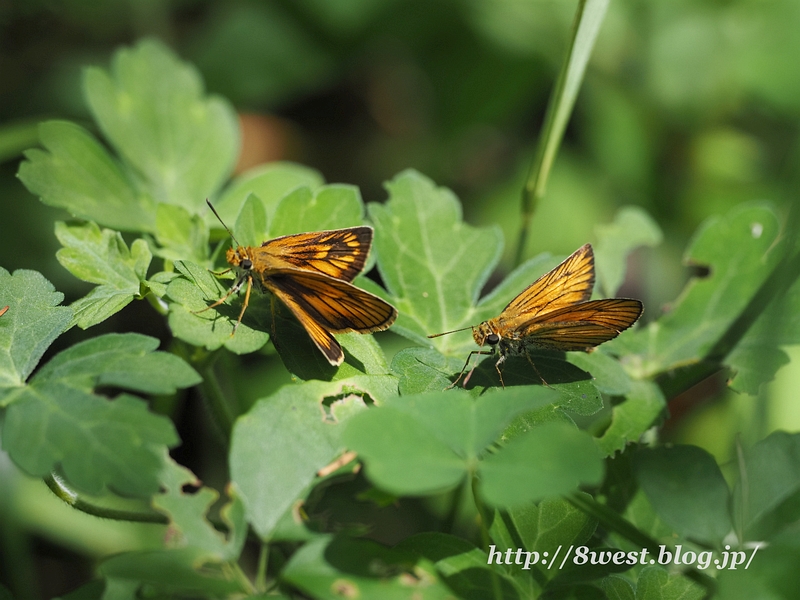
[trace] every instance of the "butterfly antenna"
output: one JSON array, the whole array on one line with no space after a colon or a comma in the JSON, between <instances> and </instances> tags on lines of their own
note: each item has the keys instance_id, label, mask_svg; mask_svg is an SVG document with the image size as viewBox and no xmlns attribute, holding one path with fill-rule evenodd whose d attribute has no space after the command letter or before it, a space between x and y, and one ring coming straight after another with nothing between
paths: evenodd
<instances>
[{"instance_id":1,"label":"butterfly antenna","mask_svg":"<svg viewBox=\"0 0 800 600\"><path fill-rule=\"evenodd\" d=\"M453 333L473 329L473 326L470 326L466 327L450 331L429 335L426 337L430 338L434 338Z\"/></svg>"},{"instance_id":2,"label":"butterfly antenna","mask_svg":"<svg viewBox=\"0 0 800 600\"><path fill-rule=\"evenodd\" d=\"M232 232L224 222L221 218L216 210L209 200L207 197L206 202L213 213L223 226L229 234L234 242L238 246L242 246L235 237Z\"/></svg>"}]
</instances>

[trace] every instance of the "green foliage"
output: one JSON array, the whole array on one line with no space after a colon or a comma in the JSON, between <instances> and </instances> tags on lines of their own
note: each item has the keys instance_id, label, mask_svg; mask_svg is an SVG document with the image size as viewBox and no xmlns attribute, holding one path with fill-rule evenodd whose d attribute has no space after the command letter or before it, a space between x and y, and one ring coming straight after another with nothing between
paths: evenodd
<instances>
[{"instance_id":1,"label":"green foliage","mask_svg":"<svg viewBox=\"0 0 800 600\"><path fill-rule=\"evenodd\" d=\"M800 505L798 434L777 433L744 450L732 491L712 455L694 446L638 447L664 416L668 400L717 370L735 371L733 388L754 394L788 359L781 346L800 343L800 273L791 235L785 235L777 211L766 205L744 205L706 222L687 248L686 263L709 270L694 277L667 314L648 306L648 324L632 328L590 354L538 351L497 364L497 356L476 355L470 328L498 315L515 296L560 261L548 254L530 257L484 293L504 251L500 228L468 226L456 195L411 169L387 182L388 201L364 204L358 187L327 183L312 169L286 162L257 167L228 183L239 140L232 111L222 99L204 95L198 73L157 42L145 42L116 54L110 73L96 67L86 71L84 93L107 147L78 125L55 121L40 125L41 149L28 151L18 176L44 203L65 209L81 221L55 224L59 262L74 276L97 287L71 305L36 271L0 272L0 358L0 399L3 447L20 471L45 478L52 473L78 493L145 498L149 512L125 513L129 519L169 523L163 548L136 548L103 559L97 571L105 582L104 596L226 597L300 593L313 597L393 597L528 598L540 597L699 598L714 587L755 589L748 576L699 566L610 561L615 553L636 557L646 550L722 553L734 535L741 546L758 539L785 546ZM366 271L375 265L384 287L362 275L354 283L388 300L400 311L392 331L401 336L337 335L347 357L339 368L328 363L287 308L255 284L245 313L243 293L227 295L236 273L222 274L229 227L238 244L250 246L290 233L365 225L376 231ZM636 247L659 245L662 231L644 210L627 206L597 232L597 272L601 296L614 295L625 279L628 257ZM197 443L219 446L229 468L200 473L209 487L167 455L180 441L167 412L185 406L181 390L198 384L214 435ZM39 366L48 347L73 324L87 330L145 297L168 326L173 340L159 352L157 339L135 333L98 334L59 350ZM542 147L553 157L606 3L586 2L588 22L579 22L569 70L553 106L559 108ZM244 378L261 369L281 372L281 382L243 397ZM775 574L761 566L756 576L772 585ZM209 197L226 227L204 205ZM599 559L581 563L579 549ZM363 537L394 540L393 548ZM80 592L97 598L95 586Z\"/></svg>"}]
</instances>

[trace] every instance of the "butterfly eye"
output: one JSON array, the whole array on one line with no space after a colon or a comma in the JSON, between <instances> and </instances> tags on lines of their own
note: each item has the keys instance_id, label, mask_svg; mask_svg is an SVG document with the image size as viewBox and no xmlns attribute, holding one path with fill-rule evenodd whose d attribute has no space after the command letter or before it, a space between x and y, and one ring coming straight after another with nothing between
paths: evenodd
<instances>
[{"instance_id":1,"label":"butterfly eye","mask_svg":"<svg viewBox=\"0 0 800 600\"><path fill-rule=\"evenodd\" d=\"M492 333L487 336L486 337L486 343L493 346L499 343L500 339L500 336L494 333Z\"/></svg>"},{"instance_id":2,"label":"butterfly eye","mask_svg":"<svg viewBox=\"0 0 800 600\"><path fill-rule=\"evenodd\" d=\"M252 269L253 264L251 260L248 258L246 258L242 260L240 264L242 269L248 270Z\"/></svg>"}]
</instances>

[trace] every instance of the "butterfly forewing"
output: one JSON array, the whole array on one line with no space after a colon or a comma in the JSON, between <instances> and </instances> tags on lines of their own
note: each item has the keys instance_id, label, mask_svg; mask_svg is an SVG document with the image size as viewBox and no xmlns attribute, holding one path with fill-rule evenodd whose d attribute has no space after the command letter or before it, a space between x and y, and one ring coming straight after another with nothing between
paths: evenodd
<instances>
[{"instance_id":1,"label":"butterfly forewing","mask_svg":"<svg viewBox=\"0 0 800 600\"><path fill-rule=\"evenodd\" d=\"M507 325L512 326L516 337L528 339L532 345L565 351L574 350L584 350L598 345L616 337L619 333L634 324L643 311L642 303L636 299L615 298L585 302L560 309L523 322L514 323L510 321Z\"/></svg>"},{"instance_id":2,"label":"butterfly forewing","mask_svg":"<svg viewBox=\"0 0 800 600\"><path fill-rule=\"evenodd\" d=\"M594 258L591 245L586 244L571 255L555 268L538 279L511 301L501 314L501 318L505 317L512 318L525 315L529 318L589 300L594 284Z\"/></svg>"},{"instance_id":3,"label":"butterfly forewing","mask_svg":"<svg viewBox=\"0 0 800 600\"><path fill-rule=\"evenodd\" d=\"M298 269L320 273L339 280L352 281L363 269L372 242L373 232L372 227L360 226L346 229L288 235L266 241L259 247L253 249L255 263L264 266L263 273L273 273L288 269Z\"/></svg>"}]
</instances>

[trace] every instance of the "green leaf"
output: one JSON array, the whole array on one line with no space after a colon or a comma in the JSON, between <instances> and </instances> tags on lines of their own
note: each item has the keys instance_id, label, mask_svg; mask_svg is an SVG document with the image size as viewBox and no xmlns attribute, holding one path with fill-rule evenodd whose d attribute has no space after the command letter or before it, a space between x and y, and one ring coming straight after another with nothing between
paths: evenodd
<instances>
[{"instance_id":1,"label":"green leaf","mask_svg":"<svg viewBox=\"0 0 800 600\"><path fill-rule=\"evenodd\" d=\"M781 515L780 510L784 504L796 497L800 489L800 434L793 434L780 431L771 434L765 439L757 443L745 455L745 460L742 469L746 477L738 482L734 491L734 503L733 508L737 523L742 522L749 540L751 535L762 535L771 533L770 528L776 527L776 523L785 525L796 520L798 516Z\"/></svg>"},{"instance_id":2,"label":"green leaf","mask_svg":"<svg viewBox=\"0 0 800 600\"><path fill-rule=\"evenodd\" d=\"M170 394L200 382L200 376L178 356L156 350L160 342L155 338L133 333L120 334L108 334L78 343L59 353L36 373L30 383L34 386L44 383L61 383L86 391L98 386L113 386L153 394Z\"/></svg>"},{"instance_id":3,"label":"green leaf","mask_svg":"<svg viewBox=\"0 0 800 600\"><path fill-rule=\"evenodd\" d=\"M305 186L313 190L325 183L322 177L317 171L304 166L286 162L276 162L254 168L235 179L226 189L214 205L222 220L229 226L236 220L246 199L252 194L261 200L264 205L267 216L267 223L271 223L279 202L294 189ZM209 210L206 214L206 222L211 226L219 226L216 218Z\"/></svg>"},{"instance_id":4,"label":"green leaf","mask_svg":"<svg viewBox=\"0 0 800 600\"><path fill-rule=\"evenodd\" d=\"M387 184L390 200L384 204L369 203L368 212L375 225L375 247L378 257L378 267L389 294L388 298L400 313L393 330L422 344L429 345L426 335L445 331L475 323L475 307L480 291L497 263L501 250L501 234L497 227L480 229L469 226L462 221L461 206L453 194L445 188L436 188L432 181L414 171L406 171ZM446 336L436 342L438 348L445 352L453 345Z\"/></svg>"},{"instance_id":5,"label":"green leaf","mask_svg":"<svg viewBox=\"0 0 800 600\"><path fill-rule=\"evenodd\" d=\"M5 389L22 386L30 375L49 346L68 326L72 317L72 308L59 305L64 297L38 271L18 270L12 275L0 267L0 309L8 305L8 309L0 318L0 407L6 404Z\"/></svg>"},{"instance_id":6,"label":"green leaf","mask_svg":"<svg viewBox=\"0 0 800 600\"><path fill-rule=\"evenodd\" d=\"M141 399L124 394L111 401L58 382L47 382L25 388L7 409L3 427L3 447L18 466L31 476L42 477L60 465L66 479L75 487L89 493L100 493L106 486L121 494L146 497L158 490L158 473L162 465L161 448L177 445L178 439L171 422L163 416L153 415Z\"/></svg>"},{"instance_id":7,"label":"green leaf","mask_svg":"<svg viewBox=\"0 0 800 600\"><path fill-rule=\"evenodd\" d=\"M109 229L101 230L93 221L73 226L57 221L55 231L58 239L64 247L57 252L56 256L60 263L78 279L99 285L90 294L74 303L74 322L84 329L103 321L120 310L141 293L141 285L145 280L152 256L146 242L140 239L135 240L129 250L120 233Z\"/></svg>"},{"instance_id":8,"label":"green leaf","mask_svg":"<svg viewBox=\"0 0 800 600\"><path fill-rule=\"evenodd\" d=\"M531 503L520 505L505 511L496 511L490 527L490 536L502 550L515 549L521 544L527 551L547 552L552 555L560 545L565 546L572 544L579 545L589 540L598 522L564 499L558 498L550 498L536 504Z\"/></svg>"},{"instance_id":9,"label":"green leaf","mask_svg":"<svg viewBox=\"0 0 800 600\"><path fill-rule=\"evenodd\" d=\"M244 503L248 520L260 537L266 540L282 516L316 477L316 473L343 452L345 447L341 440L342 424L364 408L364 402L360 397L351 394L333 401L328 409L323 406L323 400L338 398L346 392L342 382L311 382L283 387L270 397L260 399L247 414L238 419L233 429L230 457L231 478L237 493Z\"/></svg>"},{"instance_id":10,"label":"green leaf","mask_svg":"<svg viewBox=\"0 0 800 600\"><path fill-rule=\"evenodd\" d=\"M77 344L58 354L35 374L28 385L18 390L11 399L3 425L3 446L18 465L31 475L42 476L60 466L70 483L90 493L97 493L107 486L122 494L148 496L158 489L161 466L167 446L173 446L179 441L170 420L148 412L146 402L124 393L112 401L91 393L94 386L112 386L150 393L173 393L176 389L199 383L200 377L177 356L155 351L159 340L138 334L109 334Z\"/></svg>"},{"instance_id":11,"label":"green leaf","mask_svg":"<svg viewBox=\"0 0 800 600\"><path fill-rule=\"evenodd\" d=\"M657 566L648 566L640 571L636 584L636 600L700 600L707 597L706 592L699 584L693 582L689 578L678 573L671 574L664 568Z\"/></svg>"},{"instance_id":12,"label":"green leaf","mask_svg":"<svg viewBox=\"0 0 800 600\"><path fill-rule=\"evenodd\" d=\"M623 450L628 443L638 441L644 432L654 425L667 406L666 400L660 389L655 383L647 381L633 381L625 401L613 407L611 424L598 441L598 445L607 455L611 455L615 452Z\"/></svg>"},{"instance_id":13,"label":"green leaf","mask_svg":"<svg viewBox=\"0 0 800 600\"><path fill-rule=\"evenodd\" d=\"M201 485L195 476L187 469L168 459L161 477L163 492L154 499L153 505L170 518L171 545L178 548L187 547L198 550L206 561L220 562L237 560L240 554L247 536L247 526L241 501L235 496L221 509L221 514L228 527L228 539L207 520L207 514L219 496L216 490L206 487L202 487L194 493L183 492L184 486L196 487Z\"/></svg>"},{"instance_id":14,"label":"green leaf","mask_svg":"<svg viewBox=\"0 0 800 600\"><path fill-rule=\"evenodd\" d=\"M707 266L711 271L708 277L692 280L679 298L673 310L645 328L641 328L610 343L608 347L627 349L641 354L640 376L646 377L698 361L704 358L746 308L748 303L771 272L781 256L782 248L774 243L779 229L776 216L770 208L757 205L742 205L725 216L709 220L696 235L685 256L686 264Z\"/></svg>"},{"instance_id":15,"label":"green leaf","mask_svg":"<svg viewBox=\"0 0 800 600\"><path fill-rule=\"evenodd\" d=\"M355 416L345 430L344 439L347 446L358 453L365 462L367 476L384 491L400 495L430 494L454 487L467 475L479 467L479 459L517 414L546 406L558 398L554 391L537 387L520 387L498 392L489 392L477 398L459 390L405 396L390 399L384 405Z\"/></svg>"},{"instance_id":16,"label":"green leaf","mask_svg":"<svg viewBox=\"0 0 800 600\"><path fill-rule=\"evenodd\" d=\"M367 209L376 227L375 241L378 257L378 267L389 294L379 292L398 308L400 314L393 330L421 344L434 346L446 356L461 355L464 361L475 346L470 332L454 333L429 340L426 335L472 327L498 315L511 300L535 280L558 263L549 254L534 258L517 269L489 295L479 301L479 294L497 262L501 249L501 236L497 228L475 229L462 222L459 202L449 190L435 187L431 181L416 172L408 171L399 175L387 185L391 199L384 205L370 204ZM562 360L553 352L539 357L537 353L535 370L525 358L508 360L503 368L505 385L521 385L546 382L574 398L590 395L599 400L599 396L588 375ZM500 381L494 366L497 359L486 359L470 378L471 385L478 387L498 386Z\"/></svg>"},{"instance_id":17,"label":"green leaf","mask_svg":"<svg viewBox=\"0 0 800 600\"><path fill-rule=\"evenodd\" d=\"M391 371L400 378L399 383L399 390L402 395L408 395L426 392L439 392L450 386L450 374L456 372L463 365L463 361L453 357L447 357L432 348L411 347L403 349L394 356L391 366Z\"/></svg>"},{"instance_id":18,"label":"green leaf","mask_svg":"<svg viewBox=\"0 0 800 600\"><path fill-rule=\"evenodd\" d=\"M241 245L247 247L259 247L267 238L266 234L267 228L266 213L263 204L259 198L253 194L249 194L236 219L233 229L236 242Z\"/></svg>"},{"instance_id":19,"label":"green leaf","mask_svg":"<svg viewBox=\"0 0 800 600\"><path fill-rule=\"evenodd\" d=\"M192 260L199 263L206 262L208 254L209 231L201 216L191 214L185 208L175 205L159 204L156 215L156 239L161 247L154 252L159 256L172 261L183 260Z\"/></svg>"},{"instance_id":20,"label":"green leaf","mask_svg":"<svg viewBox=\"0 0 800 600\"><path fill-rule=\"evenodd\" d=\"M329 230L362 225L364 218L364 206L358 187L338 184L322 186L314 190L308 187L300 187L284 196L278 204L269 229L271 238L297 232Z\"/></svg>"},{"instance_id":21,"label":"green leaf","mask_svg":"<svg viewBox=\"0 0 800 600\"><path fill-rule=\"evenodd\" d=\"M595 227L598 240L594 247L596 263L597 285L603 297L615 297L624 280L627 267L626 258L631 251L640 246L656 246L660 244L663 236L660 229L647 212L637 206L625 206L618 211L613 222L608 225L599 225Z\"/></svg>"},{"instance_id":22,"label":"green leaf","mask_svg":"<svg viewBox=\"0 0 800 600\"><path fill-rule=\"evenodd\" d=\"M498 583L502 598L524 597L519 589L515 589L516 581L500 570L489 567L487 554L464 539L436 532L431 532L414 535L405 539L396 546L394 550L426 559L432 562L445 583L462 598L493 598L494 584Z\"/></svg>"},{"instance_id":23,"label":"green leaf","mask_svg":"<svg viewBox=\"0 0 800 600\"><path fill-rule=\"evenodd\" d=\"M182 206L192 213L198 213L206 198L213 195L230 174L238 153L239 135L236 116L229 104L220 98L204 96L201 78L195 68L179 60L165 45L153 40L145 40L133 48L118 51L113 58L111 74L99 68L90 68L85 71L84 90L93 114L106 137L119 153L143 177L145 186L157 201Z\"/></svg>"},{"instance_id":24,"label":"green leaf","mask_svg":"<svg viewBox=\"0 0 800 600\"><path fill-rule=\"evenodd\" d=\"M135 582L140 584L148 584L147 590L163 597L178 595L190 595L194 597L213 597L242 596L251 591L235 573L233 569L211 563L206 565L202 552L193 547L168 550L157 550L125 553L114 556L102 562L98 569L101 575L116 580Z\"/></svg>"},{"instance_id":25,"label":"green leaf","mask_svg":"<svg viewBox=\"0 0 800 600\"><path fill-rule=\"evenodd\" d=\"M724 537L733 529L728 506L730 497L729 489L713 457L700 448L692 446L675 446L640 450L635 458L637 480L660 517L680 535L703 542L719 545Z\"/></svg>"},{"instance_id":26,"label":"green leaf","mask_svg":"<svg viewBox=\"0 0 800 600\"><path fill-rule=\"evenodd\" d=\"M482 493L490 504L500 507L519 506L527 502L564 494L576 490L581 484L596 485L602 480L603 469L600 453L589 435L563 423L546 423L531 430L528 434L517 436L503 447L502 451L487 456L479 467Z\"/></svg>"},{"instance_id":27,"label":"green leaf","mask_svg":"<svg viewBox=\"0 0 800 600\"><path fill-rule=\"evenodd\" d=\"M780 294L773 299L759 316L753 325L724 361L736 372L729 384L732 389L753 395L758 395L762 384L772 380L777 370L790 362L788 355L780 346L800 344L800 279L797 279L785 294Z\"/></svg>"},{"instance_id":28,"label":"green leaf","mask_svg":"<svg viewBox=\"0 0 800 600\"><path fill-rule=\"evenodd\" d=\"M307 543L293 555L282 574L282 579L315 598L380 598L384 600L396 600L414 598L448 599L453 597L452 591L440 581L437 572L427 560L421 559L414 564L406 554L388 549L372 541L343 538L330 539L326 536Z\"/></svg>"},{"instance_id":29,"label":"green leaf","mask_svg":"<svg viewBox=\"0 0 800 600\"><path fill-rule=\"evenodd\" d=\"M268 341L271 319L269 303L257 293L252 293L250 304L239 327L233 332L241 309L239 304L243 299L233 298L213 309L204 310L211 304L225 295L227 291L208 270L188 261L177 261L175 266L181 276L171 280L166 289L166 297L171 301L168 322L174 336L195 346L201 346L212 351L223 346L238 355L257 351Z\"/></svg>"},{"instance_id":30,"label":"green leaf","mask_svg":"<svg viewBox=\"0 0 800 600\"><path fill-rule=\"evenodd\" d=\"M20 165L18 176L29 190L40 197L45 204L65 209L73 215L117 230L151 232L155 230L155 201L145 193L137 191L122 167L111 158L103 146L83 128L65 121L50 121L41 124L39 128L40 141L46 150L33 149L25 152L26 160Z\"/></svg>"}]
</instances>

